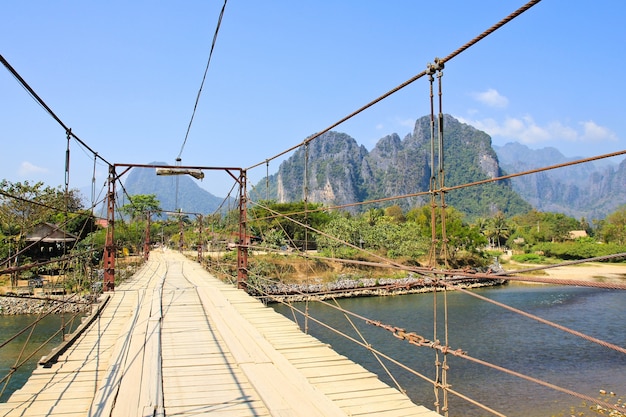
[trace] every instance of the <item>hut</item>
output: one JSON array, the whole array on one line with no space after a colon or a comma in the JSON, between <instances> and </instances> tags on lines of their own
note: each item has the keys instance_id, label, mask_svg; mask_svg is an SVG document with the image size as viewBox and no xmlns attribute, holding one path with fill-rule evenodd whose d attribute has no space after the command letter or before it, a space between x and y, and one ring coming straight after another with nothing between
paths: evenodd
<instances>
[{"instance_id":1,"label":"hut","mask_svg":"<svg viewBox=\"0 0 626 417\"><path fill-rule=\"evenodd\" d=\"M30 248L26 254L33 260L41 261L42 260L49 260L61 256L66 253L66 249L70 249L73 244L78 240L78 236L64 230L54 224L44 222L36 225L26 236L25 240Z\"/></svg>"}]
</instances>

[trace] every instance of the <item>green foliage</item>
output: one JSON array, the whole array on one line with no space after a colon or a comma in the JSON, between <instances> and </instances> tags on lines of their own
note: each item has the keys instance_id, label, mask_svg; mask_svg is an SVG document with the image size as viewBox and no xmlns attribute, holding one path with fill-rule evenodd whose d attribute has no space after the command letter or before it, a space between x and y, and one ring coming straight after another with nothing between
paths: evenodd
<instances>
[{"instance_id":1,"label":"green foliage","mask_svg":"<svg viewBox=\"0 0 626 417\"><path fill-rule=\"evenodd\" d=\"M0 183L0 255L3 259L20 250L25 246L24 239L27 233L37 225L44 222L57 224L62 228L83 238L93 229L93 219L89 211L81 211L82 207L80 195L77 190L70 190L67 194L59 187L55 188L48 186L41 182L31 183L27 181L13 183L4 179ZM26 263L30 260L22 255L19 259L20 263Z\"/></svg>"},{"instance_id":2,"label":"green foliage","mask_svg":"<svg viewBox=\"0 0 626 417\"><path fill-rule=\"evenodd\" d=\"M124 214L130 216L133 221L137 221L141 218L146 218L148 212L149 213L156 214L160 216L161 212L160 202L157 199L155 194L138 194L130 196L131 202L122 206L119 210Z\"/></svg>"},{"instance_id":3,"label":"green foliage","mask_svg":"<svg viewBox=\"0 0 626 417\"><path fill-rule=\"evenodd\" d=\"M515 231L511 236L508 244L514 247L516 246L514 239L519 238L523 238L524 244L528 247L544 242L563 242L569 238L569 232L573 230L579 230L581 226L580 222L573 218L560 213L540 212L532 210L522 215L514 216L511 220L511 224Z\"/></svg>"},{"instance_id":4,"label":"green foliage","mask_svg":"<svg viewBox=\"0 0 626 417\"><path fill-rule=\"evenodd\" d=\"M551 243L542 243L535 246L535 250L543 252L545 256L557 258L565 260L574 260L585 259L604 256L626 252L626 245L608 244L600 244L592 242L585 242L569 241L571 242Z\"/></svg>"},{"instance_id":5,"label":"green foliage","mask_svg":"<svg viewBox=\"0 0 626 417\"><path fill-rule=\"evenodd\" d=\"M265 232L271 230L277 231L270 238L276 240L278 231L281 231L285 239L299 246L303 246L307 242L311 243L316 240L316 236L305 225L317 230L322 229L324 225L330 221L331 217L326 211L321 210L322 204L307 203L305 211L305 204L303 201L290 203L279 203L262 201L248 211L250 219L249 224L252 235L264 237Z\"/></svg>"},{"instance_id":6,"label":"green foliage","mask_svg":"<svg viewBox=\"0 0 626 417\"><path fill-rule=\"evenodd\" d=\"M511 259L516 262L525 263L542 263L545 261L545 257L541 255L534 253L526 253L524 254L517 254L512 256Z\"/></svg>"},{"instance_id":7,"label":"green foliage","mask_svg":"<svg viewBox=\"0 0 626 417\"><path fill-rule=\"evenodd\" d=\"M60 187L54 188L39 182L32 184L28 181L13 183L3 179L0 184L0 231L7 236L23 234L37 224L43 222L55 222L58 215L66 212L71 213L83 208L78 191L71 189L66 199L65 193Z\"/></svg>"},{"instance_id":8,"label":"green foliage","mask_svg":"<svg viewBox=\"0 0 626 417\"><path fill-rule=\"evenodd\" d=\"M609 215L602 224L599 234L605 243L615 243L619 245L626 245L626 205L623 205L614 212Z\"/></svg>"},{"instance_id":9,"label":"green foliage","mask_svg":"<svg viewBox=\"0 0 626 417\"><path fill-rule=\"evenodd\" d=\"M334 237L321 236L317 239L319 248L327 252L332 256L351 255L359 248L391 258L406 258L416 261L428 253L431 243L431 209L428 205L410 210L405 217L399 208L385 212L393 215L379 215L377 211L371 210L358 217L337 217L331 220L324 229L324 233ZM462 214L450 206L446 211L446 226L448 247L452 256L468 258L468 256L478 259L482 258L480 251L487 241L478 228L465 224L462 220ZM441 213L439 209L435 215L439 249L441 249ZM350 250L346 250L343 241L355 246Z\"/></svg>"}]
</instances>

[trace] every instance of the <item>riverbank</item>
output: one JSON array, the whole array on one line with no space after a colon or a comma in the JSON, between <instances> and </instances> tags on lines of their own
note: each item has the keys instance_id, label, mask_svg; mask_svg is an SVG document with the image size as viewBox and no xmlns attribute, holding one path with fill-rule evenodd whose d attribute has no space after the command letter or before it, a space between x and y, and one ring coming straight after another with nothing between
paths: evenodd
<instances>
[{"instance_id":1,"label":"riverbank","mask_svg":"<svg viewBox=\"0 0 626 417\"><path fill-rule=\"evenodd\" d=\"M264 285L261 292L250 294L266 303L287 302L316 301L330 299L364 297L396 296L401 295L425 293L443 289L443 284L434 282L429 279L410 277L399 279L361 279L357 280L343 279L325 285L319 284L295 284L273 283ZM461 288L465 289L496 286L506 284L506 280L502 279L455 279L447 289Z\"/></svg>"},{"instance_id":2,"label":"riverbank","mask_svg":"<svg viewBox=\"0 0 626 417\"><path fill-rule=\"evenodd\" d=\"M44 314L54 308L56 313L80 313L89 312L93 304L91 300L90 296L79 297L61 296L52 296L45 298L36 298L13 296L5 296L0 297L0 315L15 315L38 314Z\"/></svg>"},{"instance_id":3,"label":"riverbank","mask_svg":"<svg viewBox=\"0 0 626 417\"><path fill-rule=\"evenodd\" d=\"M593 262L595 263L588 263L564 266L542 270L540 272L542 276L547 276L551 278L567 280L575 280L593 282L618 283L626 284L626 264L612 264ZM504 269L510 272L527 268L542 267L549 267L549 265L523 264L511 262L511 263L503 265ZM537 273L532 273L531 276L537 276Z\"/></svg>"}]
</instances>

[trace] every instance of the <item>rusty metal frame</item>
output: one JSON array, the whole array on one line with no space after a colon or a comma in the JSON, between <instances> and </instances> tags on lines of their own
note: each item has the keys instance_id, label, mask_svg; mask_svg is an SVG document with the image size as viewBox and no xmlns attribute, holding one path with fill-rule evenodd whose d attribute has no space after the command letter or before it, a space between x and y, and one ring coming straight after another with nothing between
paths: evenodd
<instances>
[{"instance_id":1,"label":"rusty metal frame","mask_svg":"<svg viewBox=\"0 0 626 417\"><path fill-rule=\"evenodd\" d=\"M239 289L246 289L248 276L248 257L249 235L247 231L247 225L246 172L243 168L231 167L185 166L158 165L154 164L133 164L117 163L109 166L107 205L107 229L103 259L104 267L104 280L103 291L114 291L115 283L115 261L116 249L114 241L115 207L115 182L118 180L132 168L139 168L195 170L210 170L224 171L232 177L239 185L239 240L237 246L237 281ZM118 176L116 172L117 167L125 168Z\"/></svg>"}]
</instances>

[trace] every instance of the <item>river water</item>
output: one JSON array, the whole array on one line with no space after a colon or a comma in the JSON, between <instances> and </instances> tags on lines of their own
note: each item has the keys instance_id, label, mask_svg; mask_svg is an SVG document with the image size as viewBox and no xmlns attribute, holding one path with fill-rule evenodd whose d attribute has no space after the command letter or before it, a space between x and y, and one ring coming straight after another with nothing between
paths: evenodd
<instances>
[{"instance_id":1,"label":"river water","mask_svg":"<svg viewBox=\"0 0 626 417\"><path fill-rule=\"evenodd\" d=\"M16 363L17 357L26 358L32 354L32 358L28 360L13 374L5 389L5 382L0 383L0 392L4 387L4 392L0 397L0 402L5 402L12 392L22 387L36 367L39 360L62 342L62 334L54 335L65 321L72 317L68 314L64 316L60 315L51 315L44 318L36 325L35 330L31 335L29 330L22 334L16 339L0 349L0 380L5 377ZM11 316L0 316L0 345L23 329L27 328L38 319L38 315L15 315ZM77 319L74 323L67 322L69 329L74 328L80 323ZM40 347L51 337L53 337L44 347Z\"/></svg>"},{"instance_id":2,"label":"river water","mask_svg":"<svg viewBox=\"0 0 626 417\"><path fill-rule=\"evenodd\" d=\"M462 349L471 356L595 398L600 397L599 390L614 391L621 398L626 398L626 355L566 333L460 292L447 292L449 347ZM478 289L473 292L616 345L626 348L626 295L625 291L557 286L511 284L505 287ZM582 400L448 354L448 382L455 390L508 416L530 417L541 416L569 416L581 412L590 415ZM403 328L433 340L434 294L416 294L403 296L360 298L338 300L342 308L373 320ZM393 336L389 331L351 319L370 345L431 379L435 377L435 353L431 348L414 346ZM335 350L375 373L389 385L396 386L370 352L308 319L309 333L332 346ZM435 395L431 384L391 364L386 364L399 384L415 402L434 410ZM359 340L359 337L341 312L319 303L308 303L309 315ZM493 415L449 394L450 416L488 416ZM439 293L437 300L438 339L444 341L443 294ZM275 309L293 320L294 315L288 306L274 305ZM294 307L304 310L304 303L295 303ZM304 327L304 319L297 315L300 327Z\"/></svg>"},{"instance_id":3,"label":"river water","mask_svg":"<svg viewBox=\"0 0 626 417\"><path fill-rule=\"evenodd\" d=\"M589 342L462 293L449 292L447 296L449 331L449 345L454 349L461 348L472 356L593 397L598 397L599 390L613 391L623 398L626 394L626 355ZM502 287L472 290L481 295L620 346L626 347L626 291L539 285L509 285ZM570 416L572 407L589 415L581 400L449 355L448 383L457 391L510 417ZM365 317L405 329L432 340L434 294L416 294L393 297L370 297L338 300L342 307ZM413 346L392 336L389 332L354 319L354 323L371 345L431 379L435 376L435 353L429 348ZM309 333L332 346L335 350L376 373L389 385L395 386L370 352L309 320ZM432 386L418 377L389 364L394 377L413 400L432 409L435 397ZM319 303L309 303L308 308L310 315L354 337L359 338L343 315ZM0 401L5 401L9 394L23 385L41 357L62 340L59 335L49 347L37 353L29 363L15 374ZM0 316L0 343L33 321L36 316ZM60 328L62 317L52 315L39 324L26 354ZM450 395L450 416L487 416L492 415ZM12 343L0 350L0 378L4 377L14 363L23 343ZM443 341L443 297L440 292L437 298L439 328L437 337ZM293 315L289 308L274 304L275 309L293 320ZM304 303L295 303L296 308L304 309ZM298 316L301 327L305 322Z\"/></svg>"}]
</instances>

